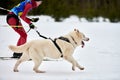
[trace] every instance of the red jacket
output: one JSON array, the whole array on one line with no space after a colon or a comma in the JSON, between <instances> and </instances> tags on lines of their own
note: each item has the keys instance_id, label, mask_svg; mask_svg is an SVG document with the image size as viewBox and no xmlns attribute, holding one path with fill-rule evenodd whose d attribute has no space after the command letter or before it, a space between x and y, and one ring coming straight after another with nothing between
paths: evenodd
<instances>
[{"instance_id":1,"label":"red jacket","mask_svg":"<svg viewBox=\"0 0 120 80\"><path fill-rule=\"evenodd\" d=\"M29 11L37 6L36 5L36 4L34 0L32 0L32 5L31 3L27 3L25 6L24 11L23 11L21 16L19 17L27 23L30 24L31 23L30 19L26 17Z\"/></svg>"},{"instance_id":2,"label":"red jacket","mask_svg":"<svg viewBox=\"0 0 120 80\"><path fill-rule=\"evenodd\" d=\"M15 7L11 9L11 13L12 11L15 15L20 16L20 18L26 22L26 23L30 24L31 23L30 19L26 17L29 11L36 7L36 2L33 0L29 1L31 0L25 0L29 2L22 1L24 2L22 2L17 6L15 6Z\"/></svg>"}]
</instances>

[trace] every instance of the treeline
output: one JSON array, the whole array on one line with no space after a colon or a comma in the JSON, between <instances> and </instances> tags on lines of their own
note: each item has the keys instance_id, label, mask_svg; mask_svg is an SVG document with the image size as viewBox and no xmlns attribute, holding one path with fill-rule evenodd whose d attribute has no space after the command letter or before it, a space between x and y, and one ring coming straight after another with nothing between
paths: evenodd
<instances>
[{"instance_id":1,"label":"treeline","mask_svg":"<svg viewBox=\"0 0 120 80\"><path fill-rule=\"evenodd\" d=\"M84 17L90 21L91 21L93 17L100 17L100 16L105 18L109 18L111 22L116 22L120 21L120 0L43 0L43 1L42 5L35 9L30 12L29 15L49 15L56 19L56 21L60 21L62 19L60 18L65 18L70 16L71 15L76 15L81 18L82 17ZM0 3L0 7L4 7L5 8L10 9L14 6L17 5L20 1L24 1L22 0L1 0ZM0 10L0 14L4 14L6 13Z\"/></svg>"}]
</instances>

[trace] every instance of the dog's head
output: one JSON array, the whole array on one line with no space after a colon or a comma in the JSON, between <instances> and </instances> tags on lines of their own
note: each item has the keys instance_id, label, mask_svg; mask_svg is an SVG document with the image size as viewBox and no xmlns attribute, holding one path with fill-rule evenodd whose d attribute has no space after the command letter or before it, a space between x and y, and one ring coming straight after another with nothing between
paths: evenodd
<instances>
[{"instance_id":1,"label":"dog's head","mask_svg":"<svg viewBox=\"0 0 120 80\"><path fill-rule=\"evenodd\" d=\"M89 41L89 38L87 37L81 32L77 29L74 29L74 30L71 35L76 43L78 45L76 46L82 45L82 49L85 45L84 41Z\"/></svg>"}]
</instances>

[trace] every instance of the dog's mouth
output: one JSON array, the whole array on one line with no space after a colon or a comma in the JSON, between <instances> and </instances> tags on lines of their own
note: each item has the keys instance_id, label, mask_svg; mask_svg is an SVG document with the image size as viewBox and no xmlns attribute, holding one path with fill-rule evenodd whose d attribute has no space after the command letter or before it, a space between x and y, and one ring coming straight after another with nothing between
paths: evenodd
<instances>
[{"instance_id":1,"label":"dog's mouth","mask_svg":"<svg viewBox=\"0 0 120 80\"><path fill-rule=\"evenodd\" d=\"M89 38L86 38L86 40L85 38L83 42L82 40L81 43L82 47L81 45L82 49L85 45L85 44L84 41L85 41L89 41Z\"/></svg>"},{"instance_id":2,"label":"dog's mouth","mask_svg":"<svg viewBox=\"0 0 120 80\"><path fill-rule=\"evenodd\" d=\"M81 42L82 47L81 45L82 49L85 45L84 41L81 41Z\"/></svg>"}]
</instances>

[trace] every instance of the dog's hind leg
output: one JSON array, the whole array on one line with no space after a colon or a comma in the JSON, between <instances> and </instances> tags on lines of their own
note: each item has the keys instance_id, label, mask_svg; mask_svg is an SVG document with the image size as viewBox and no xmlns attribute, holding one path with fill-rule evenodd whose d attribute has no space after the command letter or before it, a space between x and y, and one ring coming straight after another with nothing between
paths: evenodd
<instances>
[{"instance_id":1,"label":"dog's hind leg","mask_svg":"<svg viewBox=\"0 0 120 80\"><path fill-rule=\"evenodd\" d=\"M29 56L28 55L23 53L23 54L19 60L17 60L16 65L15 63L14 70L12 71L17 72L19 72L19 70L17 69L20 64L21 63L25 61L29 60Z\"/></svg>"},{"instance_id":2,"label":"dog's hind leg","mask_svg":"<svg viewBox=\"0 0 120 80\"><path fill-rule=\"evenodd\" d=\"M42 71L38 69L40 64L42 63L42 59L41 58L38 62L37 59L33 59L32 57L32 59L34 62L34 66L33 70L37 73L45 73L45 71Z\"/></svg>"},{"instance_id":3,"label":"dog's hind leg","mask_svg":"<svg viewBox=\"0 0 120 80\"><path fill-rule=\"evenodd\" d=\"M19 70L17 69L19 65L22 61L19 59L16 63L13 70L15 72L19 72Z\"/></svg>"},{"instance_id":4,"label":"dog's hind leg","mask_svg":"<svg viewBox=\"0 0 120 80\"><path fill-rule=\"evenodd\" d=\"M37 73L45 73L45 71L41 71L38 69L40 64L42 63L43 59L42 55L41 55L36 51L34 49L30 49L30 58L33 60L34 64L33 70Z\"/></svg>"}]
</instances>

